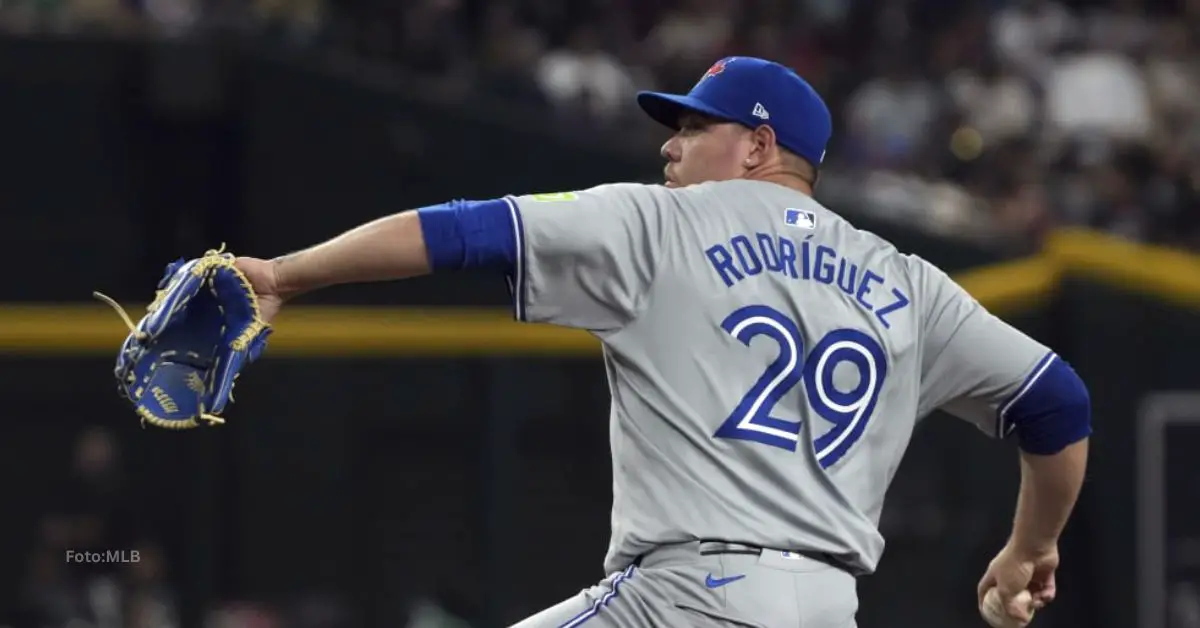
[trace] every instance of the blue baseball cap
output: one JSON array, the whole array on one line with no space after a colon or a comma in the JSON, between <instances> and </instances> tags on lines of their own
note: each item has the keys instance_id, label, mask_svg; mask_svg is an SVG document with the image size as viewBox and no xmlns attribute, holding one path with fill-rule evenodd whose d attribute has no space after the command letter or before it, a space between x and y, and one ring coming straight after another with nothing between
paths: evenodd
<instances>
[{"instance_id":1,"label":"blue baseball cap","mask_svg":"<svg viewBox=\"0 0 1200 628\"><path fill-rule=\"evenodd\" d=\"M812 86L790 69L777 63L753 57L731 57L720 60L708 69L687 95L679 95L645 91L637 93L637 103L653 120L678 131L680 114L695 112L753 128L766 124L773 128L780 145L817 166L821 165L832 130L832 120L828 108Z\"/></svg>"}]
</instances>

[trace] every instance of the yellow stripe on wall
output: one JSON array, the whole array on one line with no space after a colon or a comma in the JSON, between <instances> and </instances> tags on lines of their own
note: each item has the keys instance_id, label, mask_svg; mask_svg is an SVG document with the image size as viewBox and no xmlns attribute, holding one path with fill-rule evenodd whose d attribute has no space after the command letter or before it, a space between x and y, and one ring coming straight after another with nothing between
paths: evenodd
<instances>
[{"instance_id":1,"label":"yellow stripe on wall","mask_svg":"<svg viewBox=\"0 0 1200 628\"><path fill-rule=\"evenodd\" d=\"M269 342L271 356L345 357L389 356L393 357L519 355L596 355L600 344L587 333L558 327L517 323L506 310L432 309L297 306L284 311ZM45 306L0 306L0 353L31 355L115 355L128 331L109 307L88 305L49 305Z\"/></svg>"},{"instance_id":2,"label":"yellow stripe on wall","mask_svg":"<svg viewBox=\"0 0 1200 628\"><path fill-rule=\"evenodd\" d=\"M1084 230L1060 230L1050 237L1043 255L1072 275L1102 281L1112 286L1190 308L1200 308L1200 256L1182 251L1136 244L1105 234Z\"/></svg>"},{"instance_id":3,"label":"yellow stripe on wall","mask_svg":"<svg viewBox=\"0 0 1200 628\"><path fill-rule=\"evenodd\" d=\"M298 306L285 310L270 341L271 356L324 357L375 357L534 356L593 356L599 352L599 343L587 333L545 325L515 323L507 311L486 309L430 309ZM1087 231L1065 230L1052 234L1043 253L1029 258L980 268L955 276L958 282L989 309L1002 314L1022 311L1052 296L1062 274L1098 279L1125 290L1147 294L1177 304L1200 308L1200 256L1142 245ZM127 333L117 316L104 305L0 305L0 353L22 355L113 355Z\"/></svg>"},{"instance_id":4,"label":"yellow stripe on wall","mask_svg":"<svg viewBox=\"0 0 1200 628\"><path fill-rule=\"evenodd\" d=\"M1006 314L1026 310L1052 295L1059 279L1059 267L1050 260L1041 256L984 266L955 276L955 280L986 307L997 314Z\"/></svg>"}]
</instances>

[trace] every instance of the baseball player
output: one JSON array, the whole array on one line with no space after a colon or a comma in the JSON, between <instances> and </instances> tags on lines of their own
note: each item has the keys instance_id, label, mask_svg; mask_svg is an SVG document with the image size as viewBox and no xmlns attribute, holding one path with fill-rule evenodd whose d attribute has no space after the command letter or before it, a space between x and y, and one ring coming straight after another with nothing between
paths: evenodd
<instances>
[{"instance_id":1,"label":"baseball player","mask_svg":"<svg viewBox=\"0 0 1200 628\"><path fill-rule=\"evenodd\" d=\"M1021 452L1022 481L1012 534L979 583L979 595L995 586L1017 626L1054 598L1058 540L1081 487L1090 430L1089 396L1075 372L1052 351L993 316L939 269L854 226L811 198L831 130L830 114L818 94L790 69L766 60L734 56L712 65L687 96L640 92L637 102L651 117L676 131L663 146L665 185L613 184L577 191L447 203L392 215L358 227L318 246L271 260L239 258L236 265L250 278L268 320L290 299L321 287L465 270L500 271L509 279L516 319L584 329L600 339L612 394L611 424L614 488L611 538L603 581L520 623L521 628L732 626L842 628L855 626L856 578L874 571L885 545L877 527L886 492L919 419L941 408L1000 438L1015 433Z\"/></svg>"}]
</instances>

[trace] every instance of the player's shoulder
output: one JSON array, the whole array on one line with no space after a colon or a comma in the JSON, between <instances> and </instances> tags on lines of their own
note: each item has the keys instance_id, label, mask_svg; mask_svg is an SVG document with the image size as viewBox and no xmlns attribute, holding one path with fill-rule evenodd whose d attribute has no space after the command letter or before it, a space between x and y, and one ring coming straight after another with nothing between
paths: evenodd
<instances>
[{"instance_id":1,"label":"player's shoulder","mask_svg":"<svg viewBox=\"0 0 1200 628\"><path fill-rule=\"evenodd\" d=\"M955 303L970 303L978 305L978 301L946 271L934 263L916 254L906 253L901 255L914 294L928 311L935 311Z\"/></svg>"},{"instance_id":2,"label":"player's shoulder","mask_svg":"<svg viewBox=\"0 0 1200 628\"><path fill-rule=\"evenodd\" d=\"M643 185L634 183L606 183L584 188L580 188L567 191L530 193L513 195L509 197L521 202L538 203L566 203L592 197L605 197L624 194L634 194L643 192Z\"/></svg>"},{"instance_id":3,"label":"player's shoulder","mask_svg":"<svg viewBox=\"0 0 1200 628\"><path fill-rule=\"evenodd\" d=\"M943 280L949 280L948 274L935 264L915 253L900 250L892 241L875 232L858 226L852 216L848 216L827 207L816 199L804 197L800 201L805 209L812 213L811 222L823 229L829 229L837 233L837 239L843 242L851 241L858 250L871 252L873 257L886 259L889 266L903 274L911 286L916 289L923 285L936 284Z\"/></svg>"},{"instance_id":4,"label":"player's shoulder","mask_svg":"<svg viewBox=\"0 0 1200 628\"><path fill-rule=\"evenodd\" d=\"M745 181L712 181L681 187L670 187L656 183L606 183L580 191L581 195L595 196L636 205L643 208L700 210L704 208L727 208L731 199L747 200Z\"/></svg>"},{"instance_id":5,"label":"player's shoulder","mask_svg":"<svg viewBox=\"0 0 1200 628\"><path fill-rule=\"evenodd\" d=\"M923 283L938 283L942 281L948 281L953 282L948 273L939 266L915 253L900 253L899 255L906 266L910 275Z\"/></svg>"},{"instance_id":6,"label":"player's shoulder","mask_svg":"<svg viewBox=\"0 0 1200 628\"><path fill-rule=\"evenodd\" d=\"M701 208L707 207L722 214L738 214L752 216L767 212L780 216L784 216L784 209L790 207L816 211L820 207L813 199L793 189L777 184L763 181L743 179L731 179L698 183L682 187L662 189L680 204Z\"/></svg>"},{"instance_id":7,"label":"player's shoulder","mask_svg":"<svg viewBox=\"0 0 1200 628\"><path fill-rule=\"evenodd\" d=\"M742 179L711 181L680 187L670 187L657 183L617 182L605 183L567 193L527 195L533 200L569 200L580 196L605 197L622 197L636 199L651 199L679 204L704 204L708 202L726 205L732 198L743 202L738 205L746 205L745 201L759 200L771 204L804 202L808 197L781 185Z\"/></svg>"},{"instance_id":8,"label":"player's shoulder","mask_svg":"<svg viewBox=\"0 0 1200 628\"><path fill-rule=\"evenodd\" d=\"M679 197L678 190L670 188L660 184L654 184L631 182L609 182L563 194L571 199L594 199L607 204L627 205L645 208L677 204Z\"/></svg>"},{"instance_id":9,"label":"player's shoulder","mask_svg":"<svg viewBox=\"0 0 1200 628\"><path fill-rule=\"evenodd\" d=\"M897 263L906 267L910 264L911 255L900 250L887 238L857 225L852 217L830 208L815 198L799 195L798 207L812 214L811 220L822 228L837 232L840 240L853 240L860 248L872 250L878 255L885 256L894 259Z\"/></svg>"}]
</instances>

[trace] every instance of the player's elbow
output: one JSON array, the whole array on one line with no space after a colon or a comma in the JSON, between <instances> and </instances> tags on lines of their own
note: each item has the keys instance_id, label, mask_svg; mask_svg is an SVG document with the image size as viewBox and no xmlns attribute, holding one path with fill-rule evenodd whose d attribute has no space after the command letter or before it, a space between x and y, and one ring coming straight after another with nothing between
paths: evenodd
<instances>
[{"instance_id":1,"label":"player's elbow","mask_svg":"<svg viewBox=\"0 0 1200 628\"><path fill-rule=\"evenodd\" d=\"M1004 418L1016 434L1020 448L1026 452L1039 455L1052 455L1091 435L1091 403L1087 387L1074 370L1063 359L1055 357L1042 374L1006 409Z\"/></svg>"}]
</instances>

